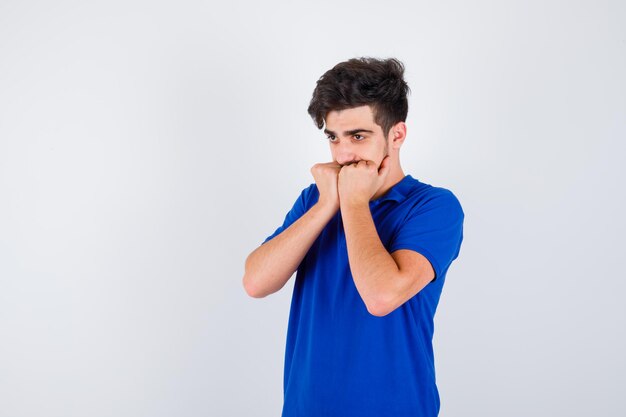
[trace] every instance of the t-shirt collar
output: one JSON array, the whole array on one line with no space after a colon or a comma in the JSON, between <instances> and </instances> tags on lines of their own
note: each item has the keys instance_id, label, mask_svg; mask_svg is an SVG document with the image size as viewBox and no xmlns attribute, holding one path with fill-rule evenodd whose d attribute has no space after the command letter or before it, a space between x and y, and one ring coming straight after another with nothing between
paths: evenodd
<instances>
[{"instance_id":1,"label":"t-shirt collar","mask_svg":"<svg viewBox=\"0 0 626 417\"><path fill-rule=\"evenodd\" d=\"M397 183L395 184L382 196L372 202L381 202L389 200L400 202L405 199L410 188L410 182L414 180L411 175L405 175L405 177Z\"/></svg>"}]
</instances>

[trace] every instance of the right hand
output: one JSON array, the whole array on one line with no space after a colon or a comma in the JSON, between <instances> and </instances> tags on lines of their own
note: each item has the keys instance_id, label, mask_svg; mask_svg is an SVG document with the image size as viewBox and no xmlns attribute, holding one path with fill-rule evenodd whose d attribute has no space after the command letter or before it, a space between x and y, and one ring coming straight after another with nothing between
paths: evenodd
<instances>
[{"instance_id":1,"label":"right hand","mask_svg":"<svg viewBox=\"0 0 626 417\"><path fill-rule=\"evenodd\" d=\"M327 207L335 212L339 209L338 176L341 169L340 165L334 162L330 162L328 163L316 163L311 169L311 173L313 176L320 194L318 202L319 204Z\"/></svg>"}]
</instances>

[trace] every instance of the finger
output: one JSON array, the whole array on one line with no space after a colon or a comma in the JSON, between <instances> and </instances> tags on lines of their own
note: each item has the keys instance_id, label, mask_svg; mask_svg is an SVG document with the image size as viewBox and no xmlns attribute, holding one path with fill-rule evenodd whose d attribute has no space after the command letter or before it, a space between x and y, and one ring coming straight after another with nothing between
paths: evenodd
<instances>
[{"instance_id":1,"label":"finger","mask_svg":"<svg viewBox=\"0 0 626 417\"><path fill-rule=\"evenodd\" d=\"M389 160L390 160L389 156L385 156L381 162L379 169L387 168L389 165Z\"/></svg>"},{"instance_id":2,"label":"finger","mask_svg":"<svg viewBox=\"0 0 626 417\"><path fill-rule=\"evenodd\" d=\"M382 177L387 175L390 169L389 160L389 156L386 156L381 163L380 167L378 171L379 173L379 177Z\"/></svg>"}]
</instances>

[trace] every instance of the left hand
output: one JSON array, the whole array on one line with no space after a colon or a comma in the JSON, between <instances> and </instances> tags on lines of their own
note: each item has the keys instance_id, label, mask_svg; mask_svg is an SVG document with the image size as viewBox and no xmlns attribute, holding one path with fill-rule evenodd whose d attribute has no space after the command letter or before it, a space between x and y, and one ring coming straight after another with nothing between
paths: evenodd
<instances>
[{"instance_id":1,"label":"left hand","mask_svg":"<svg viewBox=\"0 0 626 417\"><path fill-rule=\"evenodd\" d=\"M339 199L342 206L345 204L368 204L371 199L382 186L389 172L389 156L386 156L381 163L379 169L374 162L362 160L357 163L342 167L339 173L338 184Z\"/></svg>"}]
</instances>

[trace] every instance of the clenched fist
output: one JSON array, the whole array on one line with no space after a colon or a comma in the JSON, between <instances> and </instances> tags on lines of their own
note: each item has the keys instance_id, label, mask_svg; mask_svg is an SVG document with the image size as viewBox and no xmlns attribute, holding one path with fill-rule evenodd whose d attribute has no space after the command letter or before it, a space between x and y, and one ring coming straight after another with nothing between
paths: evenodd
<instances>
[{"instance_id":1,"label":"clenched fist","mask_svg":"<svg viewBox=\"0 0 626 417\"><path fill-rule=\"evenodd\" d=\"M328 163L319 163L314 165L311 169L311 173L313 176L320 194L318 202L322 206L327 207L335 212L339 209L338 178L339 173L341 169L340 165L334 162Z\"/></svg>"},{"instance_id":2,"label":"clenched fist","mask_svg":"<svg viewBox=\"0 0 626 417\"><path fill-rule=\"evenodd\" d=\"M357 163L342 167L338 179L338 188L339 198L342 206L345 204L368 204L371 199L381 187L385 181L389 172L389 158L388 156L383 159L379 169L374 162L362 160Z\"/></svg>"}]
</instances>

